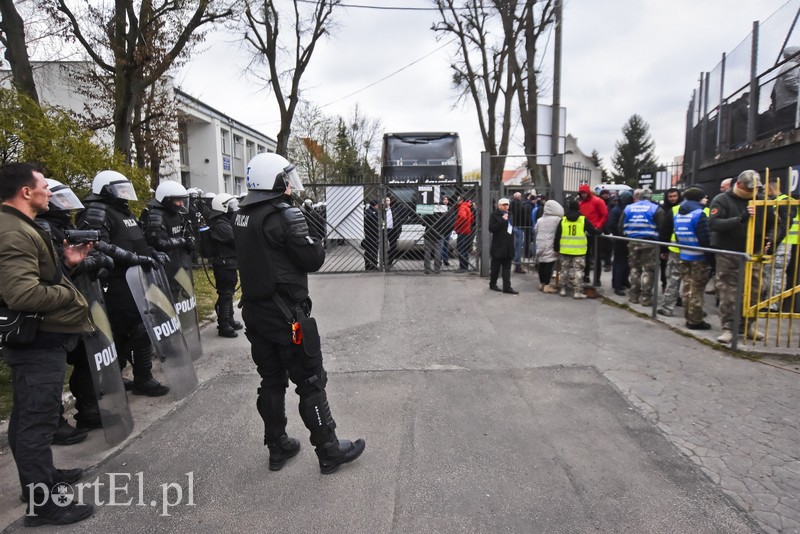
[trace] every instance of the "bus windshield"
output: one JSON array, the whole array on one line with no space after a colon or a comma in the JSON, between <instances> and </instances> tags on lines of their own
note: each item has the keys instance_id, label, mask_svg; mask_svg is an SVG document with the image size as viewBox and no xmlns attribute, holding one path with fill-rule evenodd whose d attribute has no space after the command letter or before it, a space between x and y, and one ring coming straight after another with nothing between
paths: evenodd
<instances>
[{"instance_id":1,"label":"bus windshield","mask_svg":"<svg viewBox=\"0 0 800 534\"><path fill-rule=\"evenodd\" d=\"M382 177L384 183L407 183L411 184L451 182L460 184L462 180L462 166L460 140L457 133L386 133L383 140Z\"/></svg>"}]
</instances>

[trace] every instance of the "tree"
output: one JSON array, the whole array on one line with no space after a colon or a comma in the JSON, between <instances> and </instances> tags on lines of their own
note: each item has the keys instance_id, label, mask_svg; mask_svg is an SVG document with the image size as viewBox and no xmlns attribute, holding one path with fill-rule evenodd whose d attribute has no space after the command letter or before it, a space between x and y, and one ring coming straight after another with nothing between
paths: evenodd
<instances>
[{"instance_id":1,"label":"tree","mask_svg":"<svg viewBox=\"0 0 800 534\"><path fill-rule=\"evenodd\" d=\"M462 5L455 0L435 0L441 20L433 25L432 30L444 36L452 36L458 44L458 54L451 64L453 86L458 90L457 102L470 98L475 107L484 148L492 158L492 181L500 181L510 140L512 106L515 88L515 78L508 65L510 51L515 45L516 34L512 31L509 36L510 25L501 25L501 36L496 38L492 32L493 25L494 3L487 0L468 0Z\"/></svg>"},{"instance_id":2,"label":"tree","mask_svg":"<svg viewBox=\"0 0 800 534\"><path fill-rule=\"evenodd\" d=\"M334 8L340 4L342 0L292 0L293 16L289 37L285 42L281 40L281 30L286 28L281 23L282 15L279 11L275 0L244 0L246 25L244 39L251 46L255 53L254 60L256 64L266 63L268 71L267 84L274 94L278 106L280 118L280 126L277 136L276 153L287 156L294 114L300 99L300 81L309 64L318 41L332 30L332 16Z\"/></svg>"},{"instance_id":3,"label":"tree","mask_svg":"<svg viewBox=\"0 0 800 534\"><path fill-rule=\"evenodd\" d=\"M537 143L537 110L540 88L539 71L536 67L537 43L545 31L554 21L554 0L435 0L442 20L433 25L433 30L443 35L452 35L458 43L458 54L451 64L454 85L458 91L458 100L470 98L475 106L485 149L492 157L492 179L497 182L501 176L509 146L512 116L516 113L523 127L523 150L529 155L528 164L536 188L546 188L547 179L543 169L536 163Z\"/></svg>"},{"instance_id":4,"label":"tree","mask_svg":"<svg viewBox=\"0 0 800 534\"><path fill-rule=\"evenodd\" d=\"M113 89L113 108L114 148L130 163L132 154L132 137L137 109L144 105L148 89L157 83L178 60L186 54L193 44L202 39L202 28L218 20L230 17L233 11L227 6L215 11L223 0L199 0L192 2L181 0L166 0L156 3L151 0L115 0L108 5L81 1L55 0L40 0L58 22L66 25L70 34L81 45L88 56L111 81L110 85Z\"/></svg>"},{"instance_id":5,"label":"tree","mask_svg":"<svg viewBox=\"0 0 800 534\"><path fill-rule=\"evenodd\" d=\"M632 187L637 187L640 173L647 170L653 170L658 165L655 156L655 145L649 133L649 125L638 114L634 114L622 128L623 139L615 144L616 151L612 161L614 172L613 176L616 183L624 183Z\"/></svg>"},{"instance_id":6,"label":"tree","mask_svg":"<svg viewBox=\"0 0 800 534\"><path fill-rule=\"evenodd\" d=\"M550 153L550 147L537 147L538 127L538 98L540 91L539 71L535 64L537 57L537 45L541 36L554 21L554 0L537 1L533 0L523 1L517 14L517 1L497 2L505 28L505 34L511 38L521 32L523 39L513 38L516 45L510 48L509 61L509 69L514 74L520 121L523 128L523 151L528 155L527 162L534 186L540 191L548 187L548 180L542 165L538 164L534 155L540 153Z\"/></svg>"},{"instance_id":7,"label":"tree","mask_svg":"<svg viewBox=\"0 0 800 534\"><path fill-rule=\"evenodd\" d=\"M80 196L88 192L94 175L101 170L110 169L119 171L133 182L140 199L149 198L147 172L127 165L121 156L98 146L92 142L92 132L82 127L64 111L53 107L41 106L25 95L12 90L0 89L0 166L12 162L36 162L44 166L46 175L70 186Z\"/></svg>"},{"instance_id":8,"label":"tree","mask_svg":"<svg viewBox=\"0 0 800 534\"><path fill-rule=\"evenodd\" d=\"M357 104L347 118L326 116L318 107L305 102L298 107L293 136L289 146L289 159L297 166L312 197L317 200L321 198L322 189L317 186L330 183L369 183L377 181L380 152L379 134L382 130L381 121L367 117Z\"/></svg>"},{"instance_id":9,"label":"tree","mask_svg":"<svg viewBox=\"0 0 800 534\"><path fill-rule=\"evenodd\" d=\"M602 183L607 183L611 182L611 177L605 167L602 158L596 149L592 151L591 156L592 163L601 171L601 179Z\"/></svg>"},{"instance_id":10,"label":"tree","mask_svg":"<svg viewBox=\"0 0 800 534\"><path fill-rule=\"evenodd\" d=\"M9 63L11 69L13 83L17 90L24 94L34 102L39 103L38 94L34 80L27 47L24 22L17 10L13 0L0 0L0 42L5 48L4 57Z\"/></svg>"}]
</instances>

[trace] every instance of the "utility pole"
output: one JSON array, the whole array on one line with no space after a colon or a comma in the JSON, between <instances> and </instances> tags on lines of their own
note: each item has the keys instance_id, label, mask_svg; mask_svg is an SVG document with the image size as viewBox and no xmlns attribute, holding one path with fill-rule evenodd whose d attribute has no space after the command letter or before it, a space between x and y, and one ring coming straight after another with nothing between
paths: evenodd
<instances>
[{"instance_id":1,"label":"utility pole","mask_svg":"<svg viewBox=\"0 0 800 534\"><path fill-rule=\"evenodd\" d=\"M562 0L555 0L554 9L554 22L555 26L554 45L553 88L552 111L551 142L551 186L550 197L559 201L563 200L564 175L563 170L563 155L558 155L560 142L559 134L560 130L561 66L562 42Z\"/></svg>"}]
</instances>

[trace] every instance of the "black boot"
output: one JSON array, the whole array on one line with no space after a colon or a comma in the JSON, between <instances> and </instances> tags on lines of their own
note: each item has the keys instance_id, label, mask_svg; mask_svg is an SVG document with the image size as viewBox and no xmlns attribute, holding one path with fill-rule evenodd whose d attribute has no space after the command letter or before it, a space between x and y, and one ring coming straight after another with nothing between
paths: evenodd
<instances>
[{"instance_id":1,"label":"black boot","mask_svg":"<svg viewBox=\"0 0 800 534\"><path fill-rule=\"evenodd\" d=\"M46 497L45 504L37 506L28 505L24 519L24 525L27 527L34 527L44 525L65 525L79 522L92 516L94 512L94 507L90 504L78 504L73 502L65 506L55 504L49 494ZM37 495L34 502L43 502Z\"/></svg>"},{"instance_id":2,"label":"black boot","mask_svg":"<svg viewBox=\"0 0 800 534\"><path fill-rule=\"evenodd\" d=\"M278 471L282 469L288 460L296 455L300 451L301 445L297 439L291 438L285 434L276 441L267 444L269 451L269 469L272 471Z\"/></svg>"},{"instance_id":3,"label":"black boot","mask_svg":"<svg viewBox=\"0 0 800 534\"><path fill-rule=\"evenodd\" d=\"M226 298L220 298L217 303L216 307L218 323L218 333L219 337L234 338L239 337L234 328L230 323L233 319L232 301Z\"/></svg>"},{"instance_id":4,"label":"black boot","mask_svg":"<svg viewBox=\"0 0 800 534\"><path fill-rule=\"evenodd\" d=\"M241 322L237 321L231 315L230 319L229 324L233 329L237 331L242 329L245 327L244 326Z\"/></svg>"},{"instance_id":5,"label":"black boot","mask_svg":"<svg viewBox=\"0 0 800 534\"><path fill-rule=\"evenodd\" d=\"M351 462L360 456L365 447L365 442L362 438L352 442L348 440L338 440L335 432L336 424L332 417L325 390L301 400L300 407L301 418L310 432L310 441L315 446L321 473L328 474L335 472L340 465Z\"/></svg>"},{"instance_id":6,"label":"black boot","mask_svg":"<svg viewBox=\"0 0 800 534\"><path fill-rule=\"evenodd\" d=\"M85 430L80 430L75 428L70 425L62 414L59 419L59 425L53 437L53 445L61 445L63 446L75 444L83 441L87 438L87 434Z\"/></svg>"},{"instance_id":7,"label":"black boot","mask_svg":"<svg viewBox=\"0 0 800 534\"><path fill-rule=\"evenodd\" d=\"M287 420L285 413L285 389L270 390L258 388L257 409L264 423L265 430L264 444L268 446L269 452L269 470L276 471L282 469L288 460L299 452L300 444L298 440L288 437L286 433Z\"/></svg>"},{"instance_id":8,"label":"black boot","mask_svg":"<svg viewBox=\"0 0 800 534\"><path fill-rule=\"evenodd\" d=\"M323 445L316 448L316 453L319 460L320 470L322 474L329 474L334 472L338 469L340 465L348 463L358 458L363 452L365 448L365 439L359 439L354 442L347 440L337 440Z\"/></svg>"},{"instance_id":9,"label":"black boot","mask_svg":"<svg viewBox=\"0 0 800 534\"><path fill-rule=\"evenodd\" d=\"M152 376L152 366L153 348L142 324L130 342L132 353L132 364L134 379L131 391L133 394L154 397L166 395L169 391L169 388L163 385Z\"/></svg>"},{"instance_id":10,"label":"black boot","mask_svg":"<svg viewBox=\"0 0 800 534\"><path fill-rule=\"evenodd\" d=\"M81 408L76 406L77 412L74 417L76 422L76 428L80 430L89 430L98 428L102 428L102 422L99 411L96 406L92 408L92 407Z\"/></svg>"},{"instance_id":11,"label":"black boot","mask_svg":"<svg viewBox=\"0 0 800 534\"><path fill-rule=\"evenodd\" d=\"M218 336L228 338L234 338L238 337L238 333L228 324L224 324L226 325L218 326Z\"/></svg>"},{"instance_id":12,"label":"black boot","mask_svg":"<svg viewBox=\"0 0 800 534\"><path fill-rule=\"evenodd\" d=\"M141 382L137 379L134 382L131 390L134 395L144 395L152 397L156 397L165 395L169 392L169 388L163 385L151 376L148 380Z\"/></svg>"}]
</instances>

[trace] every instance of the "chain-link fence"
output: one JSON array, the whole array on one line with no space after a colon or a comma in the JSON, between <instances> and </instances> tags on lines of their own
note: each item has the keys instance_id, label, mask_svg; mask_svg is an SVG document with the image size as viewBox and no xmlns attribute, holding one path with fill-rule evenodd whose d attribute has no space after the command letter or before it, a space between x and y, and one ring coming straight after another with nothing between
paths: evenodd
<instances>
[{"instance_id":1,"label":"chain-link fence","mask_svg":"<svg viewBox=\"0 0 800 534\"><path fill-rule=\"evenodd\" d=\"M798 81L800 77L800 38L800 0L790 0L766 20L756 25L743 41L729 53L723 55L722 60L710 71L701 75L700 83L692 98L687 119L687 143L685 154L694 154L702 162L782 132L800 127L800 109L798 105Z\"/></svg>"},{"instance_id":2,"label":"chain-link fence","mask_svg":"<svg viewBox=\"0 0 800 534\"><path fill-rule=\"evenodd\" d=\"M475 238L479 224L475 202L479 195L478 184L396 185L364 184L317 186L317 205L305 210L311 233L324 240L326 251L326 260L320 272L329 273L377 271L384 272L462 272L479 270L478 244Z\"/></svg>"}]
</instances>

